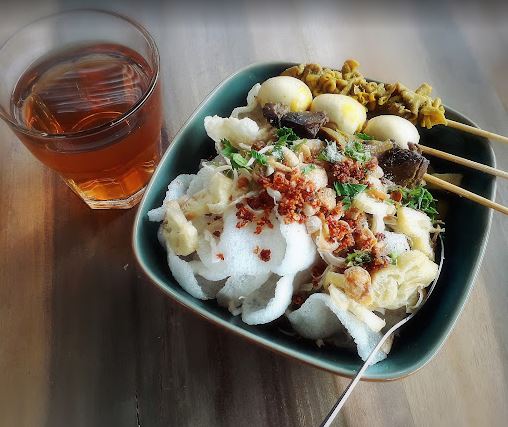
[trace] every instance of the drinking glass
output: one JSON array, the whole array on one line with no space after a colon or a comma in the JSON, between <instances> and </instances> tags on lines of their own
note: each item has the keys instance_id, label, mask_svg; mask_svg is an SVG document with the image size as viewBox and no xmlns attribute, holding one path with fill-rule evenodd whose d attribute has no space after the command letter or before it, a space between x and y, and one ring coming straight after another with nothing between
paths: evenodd
<instances>
[{"instance_id":1,"label":"drinking glass","mask_svg":"<svg viewBox=\"0 0 508 427\"><path fill-rule=\"evenodd\" d=\"M0 116L10 127L26 147L44 164L57 172L74 192L92 209L129 208L137 204L160 158L161 150L162 107L158 49L152 37L141 25L126 17L113 13L95 10L75 10L57 14L37 20L13 34L0 49Z\"/></svg>"}]
</instances>

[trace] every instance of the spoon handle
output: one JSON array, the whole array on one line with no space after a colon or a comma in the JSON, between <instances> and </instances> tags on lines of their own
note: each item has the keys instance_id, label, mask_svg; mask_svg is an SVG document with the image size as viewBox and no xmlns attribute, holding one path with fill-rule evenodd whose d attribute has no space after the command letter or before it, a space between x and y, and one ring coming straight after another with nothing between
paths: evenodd
<instances>
[{"instance_id":1,"label":"spoon handle","mask_svg":"<svg viewBox=\"0 0 508 427\"><path fill-rule=\"evenodd\" d=\"M392 332L392 327L381 339L369 355L360 369L353 378L323 421L319 427L329 427L334 420L349 397L355 387L367 369L370 363L374 356L381 347Z\"/></svg>"},{"instance_id":2,"label":"spoon handle","mask_svg":"<svg viewBox=\"0 0 508 427\"><path fill-rule=\"evenodd\" d=\"M359 381L369 366L374 356L380 349L389 336L408 321L413 318L423 305L427 302L435 287L439 278L443 264L444 258L444 246L443 239L440 235L440 262L436 277L434 279L426 296L418 308L395 324L384 334L378 343L371 352L361 367L339 398L328 414L320 425L320 427L329 427L336 417Z\"/></svg>"}]
</instances>

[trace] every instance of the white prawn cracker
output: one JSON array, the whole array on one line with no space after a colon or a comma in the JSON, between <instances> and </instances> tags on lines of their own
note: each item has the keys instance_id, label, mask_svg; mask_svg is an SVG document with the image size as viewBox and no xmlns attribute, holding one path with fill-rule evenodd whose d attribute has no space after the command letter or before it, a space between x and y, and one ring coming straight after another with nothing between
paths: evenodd
<instances>
[{"instance_id":1,"label":"white prawn cracker","mask_svg":"<svg viewBox=\"0 0 508 427\"><path fill-rule=\"evenodd\" d=\"M175 200L183 196L186 192L194 179L197 175L189 174L181 174L176 177L168 186L167 191L161 207L150 210L147 214L149 219L149 220L153 222L162 222L164 218L166 209L165 203L169 201Z\"/></svg>"},{"instance_id":2,"label":"white prawn cracker","mask_svg":"<svg viewBox=\"0 0 508 427\"><path fill-rule=\"evenodd\" d=\"M244 299L263 285L267 281L271 274L269 273L258 275L248 275L230 276L226 281L225 285L217 294L217 300L218 304L229 309L230 312L235 315L241 313L241 307Z\"/></svg>"},{"instance_id":3,"label":"white prawn cracker","mask_svg":"<svg viewBox=\"0 0 508 427\"><path fill-rule=\"evenodd\" d=\"M242 107L236 107L232 112L230 116L234 118L238 118L239 114L246 114L251 112L255 109L258 104L257 97L261 84L257 82L249 91L247 95L247 105Z\"/></svg>"},{"instance_id":4,"label":"white prawn cracker","mask_svg":"<svg viewBox=\"0 0 508 427\"><path fill-rule=\"evenodd\" d=\"M281 264L286 249L286 245L279 228L277 220L274 215L270 216L270 220L274 226L271 228L265 226L259 234L255 234L256 226L254 223L249 223L240 228L237 227L238 219L236 215L237 211L235 207L230 207L224 214L224 227L217 249L221 257L224 257L224 267L227 269L228 275L243 275L241 274L253 275L262 274L271 271ZM270 251L270 259L267 261L263 261L260 256L260 250L266 250Z\"/></svg>"},{"instance_id":5,"label":"white prawn cracker","mask_svg":"<svg viewBox=\"0 0 508 427\"><path fill-rule=\"evenodd\" d=\"M247 146L251 146L255 140L259 132L259 126L255 121L249 118L238 119L233 117L229 118L223 118L216 115L205 117L204 122L205 129L208 135L214 142L219 143L221 140L226 139L231 142L232 145L238 147Z\"/></svg>"},{"instance_id":6,"label":"white prawn cracker","mask_svg":"<svg viewBox=\"0 0 508 427\"><path fill-rule=\"evenodd\" d=\"M235 207L231 207L224 214L224 222L223 229L219 240L208 233L200 238L196 254L198 258L189 263L190 267L195 275L210 281L219 281L231 277L237 278L244 277L256 277L255 284L260 278L265 277L256 287L261 286L268 278L270 272L276 269L281 263L286 252L286 245L285 240L282 236L277 219L273 215L271 219L274 228L264 227L261 233L255 234L255 224L250 223L241 228L237 227L238 220ZM270 259L266 261L261 259L260 253L262 249L270 252ZM244 294L238 296L248 296Z\"/></svg>"},{"instance_id":7,"label":"white prawn cracker","mask_svg":"<svg viewBox=\"0 0 508 427\"><path fill-rule=\"evenodd\" d=\"M242 320L246 323L252 325L261 324L265 324L277 319L283 315L290 304L293 293L293 284L294 276L290 275L279 278L277 281L277 276L272 276L272 279L267 282L262 286L245 298L242 308Z\"/></svg>"},{"instance_id":8,"label":"white prawn cracker","mask_svg":"<svg viewBox=\"0 0 508 427\"><path fill-rule=\"evenodd\" d=\"M335 335L340 332L342 328L346 328L356 344L358 353L362 360L366 360L369 355L382 337L381 333L372 331L366 324L360 321L353 315L334 304L330 296L322 293L317 293L310 296L299 309L295 310L287 316L294 329L303 337L313 340L331 338ZM386 353L379 351L372 362L372 364L376 363L386 358Z\"/></svg>"},{"instance_id":9,"label":"white prawn cracker","mask_svg":"<svg viewBox=\"0 0 508 427\"><path fill-rule=\"evenodd\" d=\"M214 283L207 280L203 280L199 281L195 275L190 263L180 258L169 248L167 258L169 267L175 279L183 289L196 298L203 300L212 299L216 297L217 293L223 285L223 283L219 282Z\"/></svg>"},{"instance_id":10,"label":"white prawn cracker","mask_svg":"<svg viewBox=\"0 0 508 427\"><path fill-rule=\"evenodd\" d=\"M206 188L209 182L213 175L217 172L216 168L212 167L208 165L203 165L203 166L194 177L194 178L190 183L186 192L186 196L192 196L202 190Z\"/></svg>"},{"instance_id":11,"label":"white prawn cracker","mask_svg":"<svg viewBox=\"0 0 508 427\"><path fill-rule=\"evenodd\" d=\"M300 271L307 269L316 261L317 257L316 247L311 237L307 232L304 224L296 223L285 224L283 219L279 219L280 225L280 231L286 243L286 247L284 257L281 261L272 271L281 276L289 274L294 274Z\"/></svg>"}]
</instances>

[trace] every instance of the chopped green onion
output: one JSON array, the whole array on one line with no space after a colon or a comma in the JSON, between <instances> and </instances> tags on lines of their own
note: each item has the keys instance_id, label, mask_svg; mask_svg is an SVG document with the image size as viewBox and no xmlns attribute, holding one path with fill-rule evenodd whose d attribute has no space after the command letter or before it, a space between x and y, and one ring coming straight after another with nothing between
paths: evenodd
<instances>
[{"instance_id":1,"label":"chopped green onion","mask_svg":"<svg viewBox=\"0 0 508 427\"><path fill-rule=\"evenodd\" d=\"M334 182L334 188L338 196L343 196L343 199L341 200L344 210L348 210L351 206L354 197L358 194L364 191L367 187L367 185L361 184L352 184L346 183Z\"/></svg>"},{"instance_id":2,"label":"chopped green onion","mask_svg":"<svg viewBox=\"0 0 508 427\"><path fill-rule=\"evenodd\" d=\"M355 250L354 252L350 254L346 257L345 262L348 267L355 266L360 266L368 263L371 262L372 258L370 252L366 251Z\"/></svg>"},{"instance_id":3,"label":"chopped green onion","mask_svg":"<svg viewBox=\"0 0 508 427\"><path fill-rule=\"evenodd\" d=\"M267 158L265 155L254 150L251 150L251 157L255 159L256 161L262 165L266 165L267 163Z\"/></svg>"},{"instance_id":4,"label":"chopped green onion","mask_svg":"<svg viewBox=\"0 0 508 427\"><path fill-rule=\"evenodd\" d=\"M278 138L277 144L281 144L286 145L288 141L294 141L298 139L300 139L299 138L293 130L293 129L287 127L283 127L278 129L277 129L276 133Z\"/></svg>"},{"instance_id":5,"label":"chopped green onion","mask_svg":"<svg viewBox=\"0 0 508 427\"><path fill-rule=\"evenodd\" d=\"M234 147L233 147L229 140L228 140L224 138L224 139L221 140L221 145L222 143L223 149L221 150L221 154L225 157L230 158L233 153L237 153L239 151Z\"/></svg>"},{"instance_id":6,"label":"chopped green onion","mask_svg":"<svg viewBox=\"0 0 508 427\"><path fill-rule=\"evenodd\" d=\"M393 253L388 254L388 256L390 259L390 264L395 265L397 265L397 261L398 255L396 253L392 252Z\"/></svg>"},{"instance_id":7,"label":"chopped green onion","mask_svg":"<svg viewBox=\"0 0 508 427\"><path fill-rule=\"evenodd\" d=\"M401 202L403 206L406 206L414 209L419 210L427 214L430 218L434 220L438 212L436 208L436 200L428 190L424 187L420 185L420 186L410 189L405 188L401 187L400 190L402 194L402 198Z\"/></svg>"},{"instance_id":8,"label":"chopped green onion","mask_svg":"<svg viewBox=\"0 0 508 427\"><path fill-rule=\"evenodd\" d=\"M347 156L361 163L364 163L372 158L370 154L367 150L366 152L364 145L361 142L357 141L351 141L346 144L345 153Z\"/></svg>"},{"instance_id":9,"label":"chopped green onion","mask_svg":"<svg viewBox=\"0 0 508 427\"><path fill-rule=\"evenodd\" d=\"M248 160L238 153L233 153L231 156L231 163L232 167L236 169L243 168L247 168L247 166Z\"/></svg>"},{"instance_id":10,"label":"chopped green onion","mask_svg":"<svg viewBox=\"0 0 508 427\"><path fill-rule=\"evenodd\" d=\"M232 168L236 169L243 168L249 169L247 166L248 160L241 155L235 147L231 144L229 140L223 138L221 141L223 148L220 153L225 157L230 159Z\"/></svg>"},{"instance_id":11,"label":"chopped green onion","mask_svg":"<svg viewBox=\"0 0 508 427\"><path fill-rule=\"evenodd\" d=\"M317 167L313 164L309 164L309 165L304 166L301 170L304 175L310 172L316 168Z\"/></svg>"},{"instance_id":12,"label":"chopped green onion","mask_svg":"<svg viewBox=\"0 0 508 427\"><path fill-rule=\"evenodd\" d=\"M369 135L364 133L359 132L355 134L355 136L363 140L371 140L375 139L373 137Z\"/></svg>"}]
</instances>

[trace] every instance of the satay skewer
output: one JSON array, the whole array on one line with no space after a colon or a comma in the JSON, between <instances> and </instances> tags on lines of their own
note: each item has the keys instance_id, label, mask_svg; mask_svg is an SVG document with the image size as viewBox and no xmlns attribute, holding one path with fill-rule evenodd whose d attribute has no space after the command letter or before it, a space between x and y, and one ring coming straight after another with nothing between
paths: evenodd
<instances>
[{"instance_id":1,"label":"satay skewer","mask_svg":"<svg viewBox=\"0 0 508 427\"><path fill-rule=\"evenodd\" d=\"M505 214L508 215L508 207L502 205L493 201L478 195L441 179L427 173L422 177L425 181L443 189L449 191L462 197L464 197L472 201Z\"/></svg>"},{"instance_id":2,"label":"satay skewer","mask_svg":"<svg viewBox=\"0 0 508 427\"><path fill-rule=\"evenodd\" d=\"M451 192L465 198L508 215L508 207L502 205L457 186L425 172L423 179L428 183L440 188ZM471 167L480 168L485 172L494 172L498 176L508 177L507 176L506 172L475 162L437 150L425 146L419 145L422 152L430 154L431 151L440 155L450 160L459 160L461 163ZM344 135L332 128L324 127L320 130L325 136L330 138L339 144L343 143Z\"/></svg>"},{"instance_id":3,"label":"satay skewer","mask_svg":"<svg viewBox=\"0 0 508 427\"><path fill-rule=\"evenodd\" d=\"M508 179L508 172L467 159L442 151L429 147L422 145L418 145L419 149L425 154L444 159L488 174Z\"/></svg>"},{"instance_id":4,"label":"satay skewer","mask_svg":"<svg viewBox=\"0 0 508 427\"><path fill-rule=\"evenodd\" d=\"M431 98L432 87L425 83L414 91L410 90L399 82L392 84L380 83L372 80L368 80L358 71L359 63L352 59L347 59L341 69L335 70L324 68L317 64L303 64L286 69L281 75L295 77L305 82L312 91L313 96L325 93L332 93L351 96L371 111L381 108L385 113L397 115L405 118L416 124L429 128L435 125L442 124L448 127L457 129L477 136L508 143L508 137L474 127L445 118L445 109L439 98Z\"/></svg>"},{"instance_id":5,"label":"satay skewer","mask_svg":"<svg viewBox=\"0 0 508 427\"><path fill-rule=\"evenodd\" d=\"M482 129L467 125L450 119L446 119L447 122L446 126L456 129L478 136L499 141L501 142L508 143L508 137L503 136L492 132L486 131Z\"/></svg>"},{"instance_id":6,"label":"satay skewer","mask_svg":"<svg viewBox=\"0 0 508 427\"><path fill-rule=\"evenodd\" d=\"M422 153L447 160L479 171L503 178L508 179L508 172L477 162L439 150L419 144L417 144ZM341 145L343 138L337 130L327 126L320 128L321 135L335 141Z\"/></svg>"}]
</instances>

